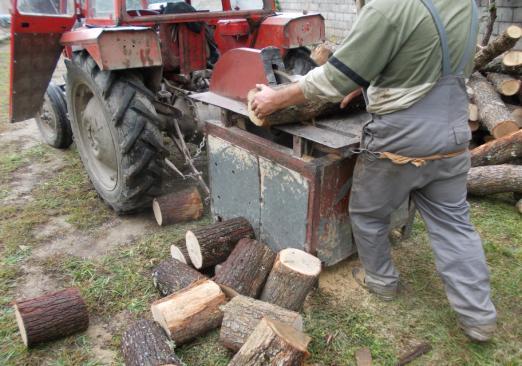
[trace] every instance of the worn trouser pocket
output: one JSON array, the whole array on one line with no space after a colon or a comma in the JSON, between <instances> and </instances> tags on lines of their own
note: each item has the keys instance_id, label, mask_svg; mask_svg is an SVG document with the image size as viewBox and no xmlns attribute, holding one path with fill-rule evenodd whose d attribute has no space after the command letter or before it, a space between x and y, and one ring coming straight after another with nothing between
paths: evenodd
<instances>
[{"instance_id":1,"label":"worn trouser pocket","mask_svg":"<svg viewBox=\"0 0 522 366\"><path fill-rule=\"evenodd\" d=\"M468 143L471 140L472 136L471 131L468 125L466 124L461 124L463 125L454 126L453 128L453 132L455 140L456 145L460 145Z\"/></svg>"}]
</instances>

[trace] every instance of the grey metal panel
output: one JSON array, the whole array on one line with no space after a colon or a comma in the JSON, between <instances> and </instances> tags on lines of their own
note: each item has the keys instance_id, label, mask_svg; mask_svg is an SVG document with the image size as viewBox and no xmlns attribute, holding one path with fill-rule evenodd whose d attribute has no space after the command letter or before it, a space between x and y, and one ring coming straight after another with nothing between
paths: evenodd
<instances>
[{"instance_id":1,"label":"grey metal panel","mask_svg":"<svg viewBox=\"0 0 522 366\"><path fill-rule=\"evenodd\" d=\"M232 145L228 142L216 137L208 135L208 149L210 182L212 205L212 215L227 219L240 216L245 217L252 225L256 232L256 236L259 237L260 216L260 197L259 164L258 160L256 156L241 148Z\"/></svg>"},{"instance_id":2,"label":"grey metal panel","mask_svg":"<svg viewBox=\"0 0 522 366\"><path fill-rule=\"evenodd\" d=\"M326 238L326 240L320 240L317 250L317 257L327 266L331 266L347 258L356 252L356 247L353 241L351 223L348 216L333 220L329 220L321 219L319 230L319 238Z\"/></svg>"},{"instance_id":3,"label":"grey metal panel","mask_svg":"<svg viewBox=\"0 0 522 366\"><path fill-rule=\"evenodd\" d=\"M334 149L342 148L358 144L360 139L355 135L348 137L337 132L324 129L312 125L290 124L288 125L282 125L275 127L275 128L293 135L298 136L310 141L316 142Z\"/></svg>"},{"instance_id":4,"label":"grey metal panel","mask_svg":"<svg viewBox=\"0 0 522 366\"><path fill-rule=\"evenodd\" d=\"M229 110L242 115L248 116L248 111L247 106L245 103L226 97L217 94L212 92L204 92L202 93L194 94L190 94L189 97L197 101L202 102L224 108L224 109Z\"/></svg>"},{"instance_id":5,"label":"grey metal panel","mask_svg":"<svg viewBox=\"0 0 522 366\"><path fill-rule=\"evenodd\" d=\"M306 235L308 206L309 184L308 180L298 173L260 157L259 164L261 183L261 222L260 239L276 251L290 247L306 250Z\"/></svg>"}]
</instances>

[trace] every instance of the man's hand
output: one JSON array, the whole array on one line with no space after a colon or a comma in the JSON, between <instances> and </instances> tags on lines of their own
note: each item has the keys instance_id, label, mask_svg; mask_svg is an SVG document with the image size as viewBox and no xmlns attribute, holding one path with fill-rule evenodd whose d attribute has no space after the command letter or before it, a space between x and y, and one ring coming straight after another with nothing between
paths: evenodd
<instances>
[{"instance_id":1,"label":"man's hand","mask_svg":"<svg viewBox=\"0 0 522 366\"><path fill-rule=\"evenodd\" d=\"M255 96L251 103L252 110L258 118L262 118L273 113L279 109L279 101L277 97L278 93L267 85L257 84L256 86L259 91Z\"/></svg>"},{"instance_id":2,"label":"man's hand","mask_svg":"<svg viewBox=\"0 0 522 366\"><path fill-rule=\"evenodd\" d=\"M362 88L359 88L345 96L343 100L341 101L340 108L343 109L347 107L351 101L362 94Z\"/></svg>"}]
</instances>

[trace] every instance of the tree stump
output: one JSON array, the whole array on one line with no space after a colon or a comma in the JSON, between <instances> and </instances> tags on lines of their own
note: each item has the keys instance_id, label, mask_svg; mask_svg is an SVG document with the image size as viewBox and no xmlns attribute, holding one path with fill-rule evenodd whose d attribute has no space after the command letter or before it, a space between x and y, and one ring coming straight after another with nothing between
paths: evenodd
<instances>
[{"instance_id":1,"label":"tree stump","mask_svg":"<svg viewBox=\"0 0 522 366\"><path fill-rule=\"evenodd\" d=\"M222 320L223 314L219 307L225 303L225 296L218 285L210 280L200 280L189 287L172 294L151 304L151 310L153 317L177 345L185 343L219 326Z\"/></svg>"},{"instance_id":2,"label":"tree stump","mask_svg":"<svg viewBox=\"0 0 522 366\"><path fill-rule=\"evenodd\" d=\"M476 53L474 60L474 70L480 70L496 57L505 52L513 48L522 35L522 30L518 25L513 25L508 27L505 31L492 41L486 46Z\"/></svg>"},{"instance_id":3,"label":"tree stump","mask_svg":"<svg viewBox=\"0 0 522 366\"><path fill-rule=\"evenodd\" d=\"M294 311L299 311L302 307L308 293L312 291L317 282L321 269L321 263L319 259L303 251L292 248L287 248L279 252L261 295L260 299Z\"/></svg>"},{"instance_id":4,"label":"tree stump","mask_svg":"<svg viewBox=\"0 0 522 366\"><path fill-rule=\"evenodd\" d=\"M156 287L163 296L166 296L183 289L189 286L198 280L205 279L205 277L193 268L175 259L167 259L154 268L152 274L154 286Z\"/></svg>"},{"instance_id":5,"label":"tree stump","mask_svg":"<svg viewBox=\"0 0 522 366\"><path fill-rule=\"evenodd\" d=\"M480 146L472 150L471 151L471 165L474 167L488 165L496 165L511 162L514 160L522 158L522 129L516 132L494 140Z\"/></svg>"},{"instance_id":6,"label":"tree stump","mask_svg":"<svg viewBox=\"0 0 522 366\"><path fill-rule=\"evenodd\" d=\"M194 266L193 265L190 259L187 248L186 249L185 239L182 239L175 244L171 245L170 249L171 257L177 260L190 266Z\"/></svg>"},{"instance_id":7,"label":"tree stump","mask_svg":"<svg viewBox=\"0 0 522 366\"><path fill-rule=\"evenodd\" d=\"M190 259L196 269L202 269L210 267L225 261L228 256L241 238L254 238L254 233L253 228L245 218L240 217L216 223L212 225L192 231L187 231L185 240Z\"/></svg>"},{"instance_id":8,"label":"tree stump","mask_svg":"<svg viewBox=\"0 0 522 366\"><path fill-rule=\"evenodd\" d=\"M515 78L511 76L505 74L495 73L488 73L487 78L494 86L498 93L505 96L511 96L518 95L521 89L522 81Z\"/></svg>"},{"instance_id":9,"label":"tree stump","mask_svg":"<svg viewBox=\"0 0 522 366\"><path fill-rule=\"evenodd\" d=\"M310 337L292 327L277 321L263 318L258 324L253 332L248 339L231 361L228 366L266 366L273 365L296 366L302 366L305 360L308 356L307 348L310 341Z\"/></svg>"},{"instance_id":10,"label":"tree stump","mask_svg":"<svg viewBox=\"0 0 522 366\"><path fill-rule=\"evenodd\" d=\"M471 168L468 173L467 182L468 193L472 195L477 195L479 196L492 194L513 192L518 193L522 193L522 166L518 165L509 165L498 165L475 167Z\"/></svg>"},{"instance_id":11,"label":"tree stump","mask_svg":"<svg viewBox=\"0 0 522 366\"><path fill-rule=\"evenodd\" d=\"M481 122L496 139L516 131L518 130L518 125L511 117L511 113L504 103L500 98L492 84L489 83L486 78L478 73L474 73L471 77L469 81L470 86L474 89L475 95L475 102L479 109L479 119Z\"/></svg>"},{"instance_id":12,"label":"tree stump","mask_svg":"<svg viewBox=\"0 0 522 366\"><path fill-rule=\"evenodd\" d=\"M255 298L259 296L262 287L273 265L276 255L269 247L262 243L250 238L245 238L240 240L225 262L220 267L213 280L217 283L228 287L243 295Z\"/></svg>"},{"instance_id":13,"label":"tree stump","mask_svg":"<svg viewBox=\"0 0 522 366\"><path fill-rule=\"evenodd\" d=\"M285 309L276 305L271 304L240 295L235 297L223 307L224 315L220 333L220 340L224 346L234 351L238 351L242 347L261 319L264 317L282 322L291 326L299 331L303 331L303 319L299 313Z\"/></svg>"},{"instance_id":14,"label":"tree stump","mask_svg":"<svg viewBox=\"0 0 522 366\"><path fill-rule=\"evenodd\" d=\"M122 337L121 346L123 358L126 366L180 366L184 365L176 356L170 346L170 341L164 331L156 322L142 319L132 324L125 332Z\"/></svg>"},{"instance_id":15,"label":"tree stump","mask_svg":"<svg viewBox=\"0 0 522 366\"><path fill-rule=\"evenodd\" d=\"M154 215L159 226L169 225L174 223L190 221L200 219L204 212L202 200L198 190L195 186L178 192L170 193L164 196L158 197L153 200L153 209Z\"/></svg>"},{"instance_id":16,"label":"tree stump","mask_svg":"<svg viewBox=\"0 0 522 366\"><path fill-rule=\"evenodd\" d=\"M38 344L68 336L75 333L84 331L88 328L89 322L89 317L86 305L77 288L69 288L64 290L48 294L32 299L17 301L14 305L15 315L23 342L28 347L32 347Z\"/></svg>"}]
</instances>

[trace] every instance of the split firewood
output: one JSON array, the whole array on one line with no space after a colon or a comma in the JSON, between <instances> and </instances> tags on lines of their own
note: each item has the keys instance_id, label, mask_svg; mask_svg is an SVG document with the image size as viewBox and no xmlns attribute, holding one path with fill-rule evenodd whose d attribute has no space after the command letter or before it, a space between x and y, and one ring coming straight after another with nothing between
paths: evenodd
<instances>
[{"instance_id":1,"label":"split firewood","mask_svg":"<svg viewBox=\"0 0 522 366\"><path fill-rule=\"evenodd\" d=\"M521 130L494 140L480 146L472 150L471 151L471 164L473 167L489 165L497 165L511 162L514 160L522 158L522 130Z\"/></svg>"},{"instance_id":2,"label":"split firewood","mask_svg":"<svg viewBox=\"0 0 522 366\"><path fill-rule=\"evenodd\" d=\"M192 187L181 191L170 193L164 196L158 197L153 200L153 209L154 215L159 226L169 225L175 223L196 220L202 217L204 210L201 195L196 187Z\"/></svg>"},{"instance_id":3,"label":"split firewood","mask_svg":"<svg viewBox=\"0 0 522 366\"><path fill-rule=\"evenodd\" d=\"M421 356L431 351L432 350L432 346L428 343L422 343L418 345L412 351L405 354L401 356L398 363L397 362L397 366L402 366L406 365L410 363Z\"/></svg>"},{"instance_id":4,"label":"split firewood","mask_svg":"<svg viewBox=\"0 0 522 366\"><path fill-rule=\"evenodd\" d=\"M522 81L515 78L511 76L505 74L495 73L488 73L487 78L495 87L498 92L502 95L507 96L511 96L518 95L521 89Z\"/></svg>"},{"instance_id":5,"label":"split firewood","mask_svg":"<svg viewBox=\"0 0 522 366\"><path fill-rule=\"evenodd\" d=\"M476 54L474 60L474 70L480 70L496 57L509 50L513 48L517 42L522 36L522 28L516 25L511 25L513 26L508 27L505 31L478 52Z\"/></svg>"},{"instance_id":6,"label":"split firewood","mask_svg":"<svg viewBox=\"0 0 522 366\"><path fill-rule=\"evenodd\" d=\"M197 281L206 278L203 275L191 267L175 259L167 259L154 268L152 275L154 285L164 297L185 288Z\"/></svg>"},{"instance_id":7,"label":"split firewood","mask_svg":"<svg viewBox=\"0 0 522 366\"><path fill-rule=\"evenodd\" d=\"M285 323L300 331L303 329L303 321L302 317L299 313L285 309L276 305L271 304L244 296L239 295L235 297L223 307L224 315L220 333L220 340L224 346L234 351L239 350L253 331L261 319L264 317Z\"/></svg>"},{"instance_id":8,"label":"split firewood","mask_svg":"<svg viewBox=\"0 0 522 366\"><path fill-rule=\"evenodd\" d=\"M185 364L175 355L170 345L170 341L164 331L156 322L143 319L132 324L125 332L122 337L121 344L122 353L124 360L126 366L157 366L162 365L167 366L181 366Z\"/></svg>"},{"instance_id":9,"label":"split firewood","mask_svg":"<svg viewBox=\"0 0 522 366\"><path fill-rule=\"evenodd\" d=\"M177 260L190 266L194 266L193 265L190 259L186 245L185 239L181 239L183 240L179 240L176 244L171 245L170 249L171 257Z\"/></svg>"},{"instance_id":10,"label":"split firewood","mask_svg":"<svg viewBox=\"0 0 522 366\"><path fill-rule=\"evenodd\" d=\"M195 268L202 269L214 266L225 261L239 240L243 238L254 238L254 231L248 220L240 217L216 223L212 225L192 231L187 231L185 239L187 249L191 261Z\"/></svg>"},{"instance_id":11,"label":"split firewood","mask_svg":"<svg viewBox=\"0 0 522 366\"><path fill-rule=\"evenodd\" d=\"M500 98L492 84L488 82L488 80L479 73L474 73L469 80L469 85L474 89L475 95L475 102L479 110L479 120L490 132L495 138L498 138L516 131L518 130L518 125L511 117L511 113L504 103Z\"/></svg>"},{"instance_id":12,"label":"split firewood","mask_svg":"<svg viewBox=\"0 0 522 366\"><path fill-rule=\"evenodd\" d=\"M174 342L178 345L185 343L205 333L210 330L217 328L221 323L223 315L219 307L226 302L225 295L217 284L210 280L201 280L188 287L172 294L155 302L151 306L151 311L154 319L166 332Z\"/></svg>"},{"instance_id":13,"label":"split firewood","mask_svg":"<svg viewBox=\"0 0 522 366\"><path fill-rule=\"evenodd\" d=\"M321 264L320 260L312 255L300 250L292 248L288 248L280 251L271 270L260 298L263 301L269 302L291 310L298 311L301 309L307 296L312 290L316 284L321 270Z\"/></svg>"},{"instance_id":14,"label":"split firewood","mask_svg":"<svg viewBox=\"0 0 522 366\"><path fill-rule=\"evenodd\" d=\"M319 66L324 65L332 55L333 53L332 49L327 45L327 44L323 43L311 50L310 58Z\"/></svg>"},{"instance_id":15,"label":"split firewood","mask_svg":"<svg viewBox=\"0 0 522 366\"><path fill-rule=\"evenodd\" d=\"M262 243L250 238L245 238L240 240L227 259L220 267L213 280L220 285L223 285L234 290L238 293L247 296L255 298L259 296L263 285L273 265L276 255L269 247Z\"/></svg>"},{"instance_id":16,"label":"split firewood","mask_svg":"<svg viewBox=\"0 0 522 366\"><path fill-rule=\"evenodd\" d=\"M38 344L64 337L87 330L89 323L89 316L86 305L77 288L69 288L64 290L43 295L35 298L18 301L14 304L14 310L20 333L24 344L28 347L32 347Z\"/></svg>"},{"instance_id":17,"label":"split firewood","mask_svg":"<svg viewBox=\"0 0 522 366\"><path fill-rule=\"evenodd\" d=\"M290 326L280 322L263 318L256 327L245 343L227 366L260 366L271 365L302 366L305 360L308 356L307 348L310 341L310 337Z\"/></svg>"},{"instance_id":18,"label":"split firewood","mask_svg":"<svg viewBox=\"0 0 522 366\"><path fill-rule=\"evenodd\" d=\"M503 68L508 71L507 72L512 74L521 75L522 73L522 51L521 51L515 50L517 51L512 51L508 52L503 56L502 60Z\"/></svg>"},{"instance_id":19,"label":"split firewood","mask_svg":"<svg viewBox=\"0 0 522 366\"><path fill-rule=\"evenodd\" d=\"M498 165L474 167L469 170L467 180L468 193L470 194L479 196L500 193L506 193L511 192L522 193L522 165Z\"/></svg>"}]
</instances>

